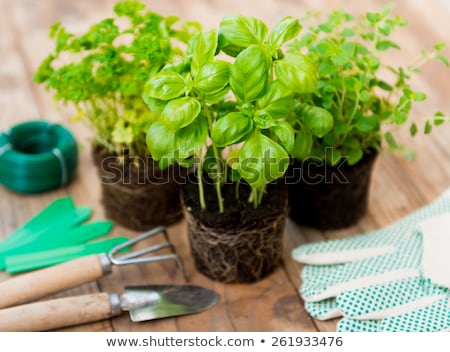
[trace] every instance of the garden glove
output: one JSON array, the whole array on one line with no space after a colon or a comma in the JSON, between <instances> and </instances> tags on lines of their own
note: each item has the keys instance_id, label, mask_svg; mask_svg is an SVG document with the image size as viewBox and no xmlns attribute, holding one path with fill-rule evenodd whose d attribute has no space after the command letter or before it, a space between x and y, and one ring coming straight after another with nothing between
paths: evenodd
<instances>
[{"instance_id":1,"label":"garden glove","mask_svg":"<svg viewBox=\"0 0 450 352\"><path fill-rule=\"evenodd\" d=\"M293 252L293 258L300 262L308 264L316 264L306 266L302 272L302 280L303 284L300 292L306 303L305 307L312 316L319 319L327 319L341 315L335 299L341 292L402 279L419 277L422 259L422 237L417 229L418 222L438 214L442 214L450 211L450 193L449 190L434 202L386 228L350 238L309 244L298 247Z\"/></svg>"},{"instance_id":2,"label":"garden glove","mask_svg":"<svg viewBox=\"0 0 450 352\"><path fill-rule=\"evenodd\" d=\"M419 226L423 239L423 278L402 279L379 285L343 292L337 298L336 302L345 317L339 324L338 331L441 331L450 330L450 275L448 271L449 265L448 253L450 249L450 214L444 214L421 222ZM354 320L363 320L359 322Z\"/></svg>"},{"instance_id":3,"label":"garden glove","mask_svg":"<svg viewBox=\"0 0 450 352\"><path fill-rule=\"evenodd\" d=\"M447 297L427 306L415 310L385 318L381 320L360 320L348 318L344 318L339 322L337 332L400 332L429 332L450 331L450 298Z\"/></svg>"}]
</instances>

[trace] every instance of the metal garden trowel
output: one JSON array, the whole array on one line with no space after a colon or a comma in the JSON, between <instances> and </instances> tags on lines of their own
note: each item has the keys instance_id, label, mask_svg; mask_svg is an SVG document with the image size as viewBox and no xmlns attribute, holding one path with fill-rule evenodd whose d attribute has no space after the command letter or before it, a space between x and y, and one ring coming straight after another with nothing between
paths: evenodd
<instances>
[{"instance_id":1,"label":"metal garden trowel","mask_svg":"<svg viewBox=\"0 0 450 352\"><path fill-rule=\"evenodd\" d=\"M202 287L191 285L151 285L149 286L133 286L127 287L122 295L115 293L99 293L51 300L28 304L0 310L0 331L43 331L103 320L119 315L124 311L129 311L131 320L136 322L183 315L201 312L210 308L221 298L216 292Z\"/></svg>"}]
</instances>

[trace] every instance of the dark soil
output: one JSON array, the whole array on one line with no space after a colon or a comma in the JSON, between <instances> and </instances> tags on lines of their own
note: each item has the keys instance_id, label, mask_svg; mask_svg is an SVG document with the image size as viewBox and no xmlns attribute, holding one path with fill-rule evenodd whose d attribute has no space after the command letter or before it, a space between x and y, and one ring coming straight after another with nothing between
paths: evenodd
<instances>
[{"instance_id":1,"label":"dark soil","mask_svg":"<svg viewBox=\"0 0 450 352\"><path fill-rule=\"evenodd\" d=\"M292 160L286 176L286 181L289 186L290 218L299 224L322 230L328 230L344 228L356 224L367 211L371 175L378 153L374 152L364 156L360 162L353 166L349 166L344 162L334 167L329 166L324 163Z\"/></svg>"},{"instance_id":2,"label":"dark soil","mask_svg":"<svg viewBox=\"0 0 450 352\"><path fill-rule=\"evenodd\" d=\"M92 155L98 170L102 191L102 201L107 217L128 228L135 230L144 231L156 226L168 226L180 220L183 215L179 195L181 185L187 172L179 167L171 167L163 171L159 169L155 161L151 158L141 159L132 159L126 154L119 157L101 148L94 148Z\"/></svg>"},{"instance_id":3,"label":"dark soil","mask_svg":"<svg viewBox=\"0 0 450 352\"><path fill-rule=\"evenodd\" d=\"M225 203L225 210L223 214L219 214L215 189L211 184L205 184L205 196L208 209L204 212L200 209L198 189L195 179L191 174L191 181L182 187L182 197L185 208L185 214L188 224L188 234L195 265L200 272L212 279L224 282L252 282L260 280L274 271L281 264L283 249L283 237L285 221L288 210L287 186L283 183L270 184L261 204L256 210L253 205L247 201L251 189L245 184L241 184L239 188L240 197L236 201L235 192L235 184L228 184L223 187L223 195Z\"/></svg>"}]
</instances>

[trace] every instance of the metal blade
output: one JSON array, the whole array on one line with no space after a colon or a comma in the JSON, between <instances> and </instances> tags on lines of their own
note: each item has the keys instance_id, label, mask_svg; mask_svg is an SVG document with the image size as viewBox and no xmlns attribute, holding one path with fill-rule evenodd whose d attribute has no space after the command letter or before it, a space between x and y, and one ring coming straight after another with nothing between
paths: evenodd
<instances>
[{"instance_id":1,"label":"metal blade","mask_svg":"<svg viewBox=\"0 0 450 352\"><path fill-rule=\"evenodd\" d=\"M130 314L131 320L135 322L191 314L207 310L217 303L221 296L213 291L203 287L192 285L150 285L148 286L131 286L125 287L125 292L121 297L121 306L122 310L127 310Z\"/></svg>"}]
</instances>

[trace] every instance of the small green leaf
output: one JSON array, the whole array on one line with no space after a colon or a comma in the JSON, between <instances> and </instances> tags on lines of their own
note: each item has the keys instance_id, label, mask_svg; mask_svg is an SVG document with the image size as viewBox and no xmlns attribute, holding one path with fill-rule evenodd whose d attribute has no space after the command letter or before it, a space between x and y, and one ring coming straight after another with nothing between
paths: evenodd
<instances>
[{"instance_id":1,"label":"small green leaf","mask_svg":"<svg viewBox=\"0 0 450 352\"><path fill-rule=\"evenodd\" d=\"M391 41L387 40L381 40L376 43L376 49L380 51L385 51L391 48L400 49L400 47L395 43Z\"/></svg>"},{"instance_id":2,"label":"small green leaf","mask_svg":"<svg viewBox=\"0 0 450 352\"><path fill-rule=\"evenodd\" d=\"M295 136L294 131L289 123L288 123L284 121L277 121L273 127L272 126L272 130L280 143L284 148L289 154L293 149L294 147Z\"/></svg>"},{"instance_id":3,"label":"small green leaf","mask_svg":"<svg viewBox=\"0 0 450 352\"><path fill-rule=\"evenodd\" d=\"M270 114L274 119L279 119L286 118L293 110L294 103L294 99L292 97L288 97L286 98L282 98L273 102L266 106L263 110Z\"/></svg>"},{"instance_id":4,"label":"small green leaf","mask_svg":"<svg viewBox=\"0 0 450 352\"><path fill-rule=\"evenodd\" d=\"M210 94L209 93L204 95L205 102L209 104L217 104L223 102L230 90L230 86L226 85L223 89L217 92ZM223 111L219 111L219 115L221 112L223 115Z\"/></svg>"},{"instance_id":5,"label":"small green leaf","mask_svg":"<svg viewBox=\"0 0 450 352\"><path fill-rule=\"evenodd\" d=\"M443 63L447 68L450 67L450 63L448 59L445 56L441 55L437 55L436 57L436 61L437 60Z\"/></svg>"},{"instance_id":6,"label":"small green leaf","mask_svg":"<svg viewBox=\"0 0 450 352\"><path fill-rule=\"evenodd\" d=\"M239 141L250 132L251 132L253 128L253 124L251 118L239 112L232 112L218 119L214 126L212 130L211 137L215 144L219 147L223 147L231 145Z\"/></svg>"},{"instance_id":7,"label":"small green leaf","mask_svg":"<svg viewBox=\"0 0 450 352\"><path fill-rule=\"evenodd\" d=\"M432 131L432 124L428 121L427 120L425 126L424 130L424 134L430 134Z\"/></svg>"},{"instance_id":8,"label":"small green leaf","mask_svg":"<svg viewBox=\"0 0 450 352\"><path fill-rule=\"evenodd\" d=\"M191 124L187 126L176 131L174 139L175 155L177 159L186 159L200 152L202 148L205 144L208 133L208 124L206 119L202 116L198 116Z\"/></svg>"},{"instance_id":9,"label":"small green leaf","mask_svg":"<svg viewBox=\"0 0 450 352\"><path fill-rule=\"evenodd\" d=\"M144 102L150 111L157 114L161 114L167 104L167 101L159 100L160 99L151 98L149 94L145 94L145 89L144 87L144 92L142 97Z\"/></svg>"},{"instance_id":10,"label":"small green leaf","mask_svg":"<svg viewBox=\"0 0 450 352\"><path fill-rule=\"evenodd\" d=\"M421 101L425 101L427 99L427 95L425 93L419 92L415 92L414 94L413 92L413 97L414 101L419 102Z\"/></svg>"},{"instance_id":11,"label":"small green leaf","mask_svg":"<svg viewBox=\"0 0 450 352\"><path fill-rule=\"evenodd\" d=\"M230 72L230 63L223 61L215 61L204 65L200 70L195 78L194 83L194 87L204 94L212 95L224 89L224 87L228 84Z\"/></svg>"},{"instance_id":12,"label":"small green leaf","mask_svg":"<svg viewBox=\"0 0 450 352\"><path fill-rule=\"evenodd\" d=\"M352 58L355 54L356 50L356 46L355 42L349 41L345 41L341 46L341 48L345 53L348 57Z\"/></svg>"},{"instance_id":13,"label":"small green leaf","mask_svg":"<svg viewBox=\"0 0 450 352\"><path fill-rule=\"evenodd\" d=\"M384 137L388 145L391 150L398 150L399 148L399 147L396 141L391 132L386 132L384 135Z\"/></svg>"},{"instance_id":14,"label":"small green leaf","mask_svg":"<svg viewBox=\"0 0 450 352\"><path fill-rule=\"evenodd\" d=\"M239 54L236 59L231 68L230 86L233 91L243 102L251 102L258 98L263 92L266 86L269 76L269 60L266 53L262 48L255 46L250 46Z\"/></svg>"},{"instance_id":15,"label":"small green leaf","mask_svg":"<svg viewBox=\"0 0 450 352\"><path fill-rule=\"evenodd\" d=\"M380 124L378 118L375 116L363 116L356 122L355 126L357 130L364 133L378 130L380 128Z\"/></svg>"},{"instance_id":16,"label":"small green leaf","mask_svg":"<svg viewBox=\"0 0 450 352\"><path fill-rule=\"evenodd\" d=\"M349 28L345 28L341 33L341 36L347 38L351 37L355 35L355 31L353 29Z\"/></svg>"},{"instance_id":17,"label":"small green leaf","mask_svg":"<svg viewBox=\"0 0 450 352\"><path fill-rule=\"evenodd\" d=\"M343 152L345 157L347 157L347 162L350 166L354 165L362 159L364 153L360 143L356 138L348 138L344 141Z\"/></svg>"},{"instance_id":18,"label":"small green leaf","mask_svg":"<svg viewBox=\"0 0 450 352\"><path fill-rule=\"evenodd\" d=\"M253 120L256 126L261 129L267 129L275 125L275 122L272 117L267 111L263 110L260 110L256 111L253 117Z\"/></svg>"},{"instance_id":19,"label":"small green leaf","mask_svg":"<svg viewBox=\"0 0 450 352\"><path fill-rule=\"evenodd\" d=\"M201 108L201 104L197 99L190 97L185 97L170 101L166 106L162 112L160 117L161 121L166 127L172 131L176 131L188 125L196 119L200 112Z\"/></svg>"},{"instance_id":20,"label":"small green leaf","mask_svg":"<svg viewBox=\"0 0 450 352\"><path fill-rule=\"evenodd\" d=\"M302 109L303 117L304 121L306 125L312 132L316 136L320 138L326 134L333 128L334 122L333 116L326 110L322 108L314 106L306 106Z\"/></svg>"},{"instance_id":21,"label":"small green leaf","mask_svg":"<svg viewBox=\"0 0 450 352\"><path fill-rule=\"evenodd\" d=\"M320 55L327 57L335 56L337 52L337 48L333 41L332 41L328 39L321 39L318 43L315 48Z\"/></svg>"},{"instance_id":22,"label":"small green leaf","mask_svg":"<svg viewBox=\"0 0 450 352\"><path fill-rule=\"evenodd\" d=\"M214 58L216 51L218 43L217 34L217 30L210 30L198 33L192 38L188 50L192 55L191 72L194 78L195 78L204 65L208 63Z\"/></svg>"},{"instance_id":23,"label":"small green leaf","mask_svg":"<svg viewBox=\"0 0 450 352\"><path fill-rule=\"evenodd\" d=\"M279 81L295 93L311 93L315 91L317 86L316 68L310 59L304 55L296 54L285 55L285 57L276 63L275 69L276 75Z\"/></svg>"},{"instance_id":24,"label":"small green leaf","mask_svg":"<svg viewBox=\"0 0 450 352\"><path fill-rule=\"evenodd\" d=\"M313 137L311 131L303 128L299 131L296 134L294 145L292 152L292 155L296 158L300 160L306 159L311 156L311 152L313 144Z\"/></svg>"},{"instance_id":25,"label":"small green leaf","mask_svg":"<svg viewBox=\"0 0 450 352\"><path fill-rule=\"evenodd\" d=\"M326 162L332 166L336 166L342 159L343 156L342 151L336 148L326 148L325 151L325 158Z\"/></svg>"},{"instance_id":26,"label":"small green leaf","mask_svg":"<svg viewBox=\"0 0 450 352\"><path fill-rule=\"evenodd\" d=\"M239 154L239 161L238 170L240 174L252 188L261 189L267 184L283 176L285 173L289 164L289 156L283 147L269 138L257 132L243 144Z\"/></svg>"},{"instance_id":27,"label":"small green leaf","mask_svg":"<svg viewBox=\"0 0 450 352\"><path fill-rule=\"evenodd\" d=\"M433 121L435 126L437 126L441 125L447 120L445 114L441 112L436 112L434 115L434 119Z\"/></svg>"},{"instance_id":28,"label":"small green leaf","mask_svg":"<svg viewBox=\"0 0 450 352\"><path fill-rule=\"evenodd\" d=\"M415 136L418 132L418 128L416 124L417 123L412 123L410 127L410 132L411 136Z\"/></svg>"},{"instance_id":29,"label":"small green leaf","mask_svg":"<svg viewBox=\"0 0 450 352\"><path fill-rule=\"evenodd\" d=\"M253 45L260 45L264 43L268 30L267 26L261 21L253 17L233 14L225 17L220 24L219 33L224 39L228 43L238 47L246 48Z\"/></svg>"},{"instance_id":30,"label":"small green leaf","mask_svg":"<svg viewBox=\"0 0 450 352\"><path fill-rule=\"evenodd\" d=\"M240 150L238 149L233 149L229 151L226 157L226 162L229 167L234 170L237 170L238 168L239 154Z\"/></svg>"},{"instance_id":31,"label":"small green leaf","mask_svg":"<svg viewBox=\"0 0 450 352\"><path fill-rule=\"evenodd\" d=\"M442 43L438 43L434 45L434 49L437 51L441 51L445 49L446 47L446 43L444 42L440 42Z\"/></svg>"},{"instance_id":32,"label":"small green leaf","mask_svg":"<svg viewBox=\"0 0 450 352\"><path fill-rule=\"evenodd\" d=\"M150 127L147 133L146 138L146 143L149 150L154 160L158 161L163 158L169 158L173 156L174 148L174 137L175 133L167 128L161 121L155 121Z\"/></svg>"},{"instance_id":33,"label":"small green leaf","mask_svg":"<svg viewBox=\"0 0 450 352\"><path fill-rule=\"evenodd\" d=\"M209 93L205 94L204 98L207 104L216 104L224 100L230 89L230 85L226 85L223 89L217 92L210 94Z\"/></svg>"},{"instance_id":34,"label":"small green leaf","mask_svg":"<svg viewBox=\"0 0 450 352\"><path fill-rule=\"evenodd\" d=\"M179 97L184 94L185 88L185 82L184 78L180 74L173 72L168 71L164 71L157 74L149 79L145 85L144 90L144 97L146 96L162 100L170 100Z\"/></svg>"},{"instance_id":35,"label":"small green leaf","mask_svg":"<svg viewBox=\"0 0 450 352\"><path fill-rule=\"evenodd\" d=\"M119 120L114 124L114 128L112 132L112 140L116 145L120 145L123 144L128 145L132 143L133 141L133 134L131 126L125 126L125 121L123 120Z\"/></svg>"},{"instance_id":36,"label":"small green leaf","mask_svg":"<svg viewBox=\"0 0 450 352\"><path fill-rule=\"evenodd\" d=\"M258 100L258 106L261 108L265 108L271 104L279 100L286 98L291 98L293 94L291 90L290 90L278 80L274 80L268 84L264 93Z\"/></svg>"},{"instance_id":37,"label":"small green leaf","mask_svg":"<svg viewBox=\"0 0 450 352\"><path fill-rule=\"evenodd\" d=\"M298 35L302 28L298 20L288 16L279 21L273 28L269 36L269 42L272 46L279 47L288 41L292 39Z\"/></svg>"}]
</instances>

